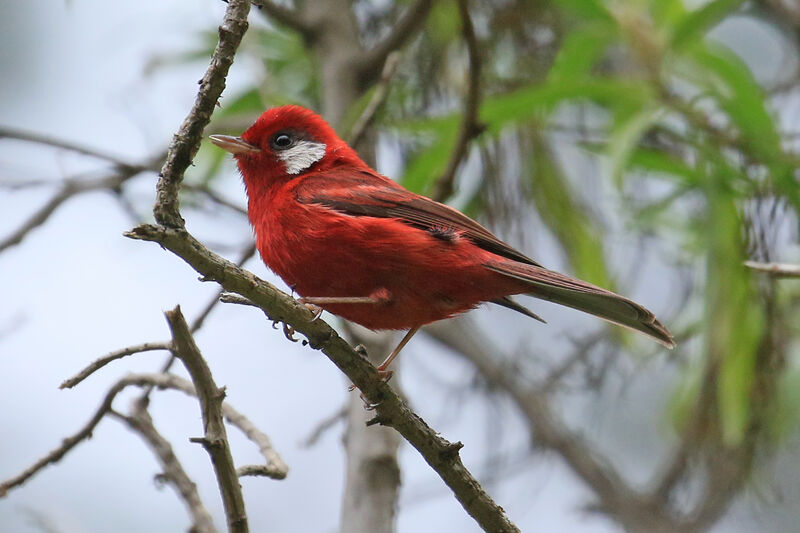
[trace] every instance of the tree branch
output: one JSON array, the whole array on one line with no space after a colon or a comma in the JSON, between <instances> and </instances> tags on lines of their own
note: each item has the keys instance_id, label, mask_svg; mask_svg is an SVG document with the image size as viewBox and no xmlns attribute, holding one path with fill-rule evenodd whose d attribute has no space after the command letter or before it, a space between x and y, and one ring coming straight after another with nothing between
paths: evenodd
<instances>
[{"instance_id":1,"label":"tree branch","mask_svg":"<svg viewBox=\"0 0 800 533\"><path fill-rule=\"evenodd\" d=\"M105 415L112 411L112 406L115 396L129 385L148 390L152 388L177 390L193 397L197 397L194 386L188 381L172 374L160 373L145 374L132 374L123 378L110 388L103 401L91 419L79 431L63 440L62 444L20 474L0 484L0 497L5 496L10 489L20 486L47 465L56 463L81 441L91 438L93 431ZM266 475L274 479L283 479L287 475L288 467L272 446L269 437L259 430L244 416L226 402L221 405L225 419L240 430L250 440L258 446L267 463L244 468L259 469ZM147 398L138 398L137 403L147 403Z\"/></svg>"},{"instance_id":2,"label":"tree branch","mask_svg":"<svg viewBox=\"0 0 800 533\"><path fill-rule=\"evenodd\" d=\"M26 131L4 126L0 126L0 138L7 138L36 143L74 152L110 162L120 169L129 168L136 168L136 166L126 162L117 156L89 147L60 139L44 134Z\"/></svg>"},{"instance_id":3,"label":"tree branch","mask_svg":"<svg viewBox=\"0 0 800 533\"><path fill-rule=\"evenodd\" d=\"M248 26L247 17L250 7L250 0L229 0L224 19L219 29L219 40L206 73L200 81L200 88L193 107L170 143L167 158L162 168L156 190L157 198L154 208L154 217L158 223L170 227L184 227L184 221L178 210L178 192L185 172L199 148L204 128L208 123L215 106L225 87L227 73L233 61L234 55Z\"/></svg>"},{"instance_id":4,"label":"tree branch","mask_svg":"<svg viewBox=\"0 0 800 533\"><path fill-rule=\"evenodd\" d=\"M462 33L467 46L469 62L467 94L463 105L462 120L460 124L458 137L445 171L435 182L432 194L433 198L439 201L445 201L453 192L453 184L456 172L462 161L468 153L469 143L484 131L485 127L478 123L478 115L480 104L480 89L481 61L479 47L472 22L469 14L467 0L458 0L459 13L462 21Z\"/></svg>"},{"instance_id":5,"label":"tree branch","mask_svg":"<svg viewBox=\"0 0 800 533\"><path fill-rule=\"evenodd\" d=\"M132 385L145 386L152 380L152 376L144 375L131 375L120 380L110 388L100 406L92 417L79 431L63 440L61 445L18 475L0 484L0 497L5 496L10 489L20 486L46 466L58 462L73 448L82 441L91 437L94 429L111 408L114 399L118 393L128 386Z\"/></svg>"},{"instance_id":6,"label":"tree branch","mask_svg":"<svg viewBox=\"0 0 800 533\"><path fill-rule=\"evenodd\" d=\"M357 353L323 320L311 320L315 317L307 308L276 288L207 249L185 230L147 225L140 225L125 235L131 238L156 242L180 257L205 278L216 280L228 291L240 294L256 304L273 320L284 322L307 337L310 346L323 352L362 392L367 401L374 405L377 415L372 422L393 427L415 448L448 485L467 512L487 531L519 531L505 514L504 510L494 502L464 466L458 454L459 443L453 444L441 437L405 404L380 377L375 367Z\"/></svg>"},{"instance_id":7,"label":"tree branch","mask_svg":"<svg viewBox=\"0 0 800 533\"><path fill-rule=\"evenodd\" d=\"M416 0L414 4L407 8L387 36L368 51L360 62L360 72L363 79L368 81L377 78L390 53L403 47L408 40L421 28L433 5L433 0Z\"/></svg>"},{"instance_id":8,"label":"tree branch","mask_svg":"<svg viewBox=\"0 0 800 533\"><path fill-rule=\"evenodd\" d=\"M58 191L52 196L50 200L41 207L10 235L0 242L0 252L10 247L21 243L32 230L44 224L55 211L64 203L70 199L81 194L107 189L112 190L118 189L127 181L141 173L150 170L154 170L154 166L162 157L157 157L152 161L143 165L125 165L117 168L118 173L102 178L89 180L85 179L71 179L65 180Z\"/></svg>"},{"instance_id":9,"label":"tree branch","mask_svg":"<svg viewBox=\"0 0 800 533\"><path fill-rule=\"evenodd\" d=\"M132 415L125 415L111 409L108 413L123 422L143 439L156 456L163 470L161 477L171 484L186 507L192 519L192 526L191 531L199 533L217 533L212 518L200 499L196 484L189 478L173 451L171 444L156 429L148 412L144 406L146 402L137 402Z\"/></svg>"},{"instance_id":10,"label":"tree branch","mask_svg":"<svg viewBox=\"0 0 800 533\"><path fill-rule=\"evenodd\" d=\"M194 340L179 307L165 313L173 338L173 352L183 363L190 375L200 402L205 431L204 437L191 440L202 444L211 457L223 501L229 532L245 533L249 531L243 496L231 453L223 420L222 404L225 394L223 389L219 389L214 382L213 377Z\"/></svg>"},{"instance_id":11,"label":"tree branch","mask_svg":"<svg viewBox=\"0 0 800 533\"><path fill-rule=\"evenodd\" d=\"M604 460L578 435L570 431L552 412L547 396L536 389L525 385L520 381L518 372L511 372L492 357L485 341L474 328L465 327L464 318L441 323L435 323L427 326L425 331L433 338L462 354L477 367L481 374L493 384L508 392L528 421L538 446L557 452L580 478L591 487L600 500L599 509L633 530L643 524L670 524L670 520L653 501L631 489L611 464Z\"/></svg>"},{"instance_id":12,"label":"tree branch","mask_svg":"<svg viewBox=\"0 0 800 533\"><path fill-rule=\"evenodd\" d=\"M781 263L766 263L751 261L745 261L744 265L753 270L758 272L767 274L772 277L779 278L800 278L800 265Z\"/></svg>"},{"instance_id":13,"label":"tree branch","mask_svg":"<svg viewBox=\"0 0 800 533\"><path fill-rule=\"evenodd\" d=\"M252 4L260 10L265 17L274 19L277 22L301 34L306 39L310 38L313 34L315 30L314 26L307 21L297 10L276 4L269 0L253 0Z\"/></svg>"},{"instance_id":14,"label":"tree branch","mask_svg":"<svg viewBox=\"0 0 800 533\"><path fill-rule=\"evenodd\" d=\"M372 122L377 112L387 100L390 90L390 82L396 71L400 61L401 56L399 52L392 52L388 56L384 65L380 80L377 83L372 96L368 104L351 129L345 137L347 144L355 148L361 141L365 133Z\"/></svg>"},{"instance_id":15,"label":"tree branch","mask_svg":"<svg viewBox=\"0 0 800 533\"><path fill-rule=\"evenodd\" d=\"M61 389L73 388L87 378L96 371L110 363L118 359L138 353L150 351L163 350L171 350L171 343L167 342L148 342L114 351L96 360L89 365L74 376L64 381L59 387Z\"/></svg>"}]
</instances>

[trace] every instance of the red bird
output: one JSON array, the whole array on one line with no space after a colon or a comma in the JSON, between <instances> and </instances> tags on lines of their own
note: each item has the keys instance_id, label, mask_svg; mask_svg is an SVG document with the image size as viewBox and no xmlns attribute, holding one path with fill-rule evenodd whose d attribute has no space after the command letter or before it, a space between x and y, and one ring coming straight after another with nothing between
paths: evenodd
<instances>
[{"instance_id":1,"label":"red bird","mask_svg":"<svg viewBox=\"0 0 800 533\"><path fill-rule=\"evenodd\" d=\"M257 238L257 247L265 263L307 302L373 330L409 330L405 337L379 368L382 372L419 327L473 309L483 302L496 303L542 320L511 299L509 295L526 294L571 307L641 332L672 349L675 344L670 333L649 310L622 296L545 268L502 241L478 223L452 208L411 192L367 166L318 114L298 106L282 106L265 111L241 137L211 135L211 142L234 154L247 188L249 217Z\"/></svg>"}]
</instances>

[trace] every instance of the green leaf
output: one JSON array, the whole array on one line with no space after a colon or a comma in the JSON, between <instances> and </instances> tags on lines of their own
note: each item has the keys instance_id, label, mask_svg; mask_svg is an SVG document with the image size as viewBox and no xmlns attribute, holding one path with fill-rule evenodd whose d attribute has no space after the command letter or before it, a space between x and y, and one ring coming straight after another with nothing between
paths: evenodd
<instances>
[{"instance_id":1,"label":"green leaf","mask_svg":"<svg viewBox=\"0 0 800 533\"><path fill-rule=\"evenodd\" d=\"M687 164L684 160L664 151L641 147L637 147L630 155L628 164L631 168L643 170L649 172L671 176L686 186L692 187L696 187L700 185L703 178L702 174Z\"/></svg>"},{"instance_id":2,"label":"green leaf","mask_svg":"<svg viewBox=\"0 0 800 533\"><path fill-rule=\"evenodd\" d=\"M690 51L690 56L706 73L707 86L716 96L719 103L748 142L757 152L758 156L768 160L780 155L780 138L773 119L767 110L764 91L757 83L746 64L728 49L721 46L697 45Z\"/></svg>"},{"instance_id":3,"label":"green leaf","mask_svg":"<svg viewBox=\"0 0 800 533\"><path fill-rule=\"evenodd\" d=\"M717 387L717 395L723 440L729 445L741 444L750 421L750 406L758 348L764 331L764 313L756 296L750 273L743 265L746 254L742 236L742 222L735 203L735 194L726 182L725 175L715 176L707 190L708 213L706 219L708 255L707 259L706 306L707 335L706 342L709 360L719 365L719 377Z\"/></svg>"},{"instance_id":4,"label":"green leaf","mask_svg":"<svg viewBox=\"0 0 800 533\"><path fill-rule=\"evenodd\" d=\"M412 160L400 182L411 191L423 194L427 193L435 180L443 173L449 160L451 151L456 139L457 129L453 130L439 136Z\"/></svg>"},{"instance_id":5,"label":"green leaf","mask_svg":"<svg viewBox=\"0 0 800 533\"><path fill-rule=\"evenodd\" d=\"M613 179L619 184L634 152L639 144L644 134L662 117L663 113L660 108L652 107L646 107L631 115L617 124L614 129L611 140L609 153Z\"/></svg>"},{"instance_id":6,"label":"green leaf","mask_svg":"<svg viewBox=\"0 0 800 533\"><path fill-rule=\"evenodd\" d=\"M651 0L650 10L656 27L663 28L671 28L683 21L687 14L687 11L682 0Z\"/></svg>"},{"instance_id":7,"label":"green leaf","mask_svg":"<svg viewBox=\"0 0 800 533\"><path fill-rule=\"evenodd\" d=\"M530 174L532 180L531 195L541 219L560 242L575 273L580 278L613 290L613 284L606 265L602 239L595 221L590 218L588 210L576 199L580 196L570 186L569 180L565 178L549 146L537 131L532 130L530 137L531 154L530 161L532 166Z\"/></svg>"},{"instance_id":8,"label":"green leaf","mask_svg":"<svg viewBox=\"0 0 800 533\"><path fill-rule=\"evenodd\" d=\"M738 8L745 0L711 0L701 7L687 14L676 26L672 34L671 43L671 47L677 49L682 47L695 40L700 39L711 29L718 24L734 10Z\"/></svg>"},{"instance_id":9,"label":"green leaf","mask_svg":"<svg viewBox=\"0 0 800 533\"><path fill-rule=\"evenodd\" d=\"M800 190L797 185L794 171L795 165L793 159L787 157L783 151L781 137L775 120L768 109L767 98L764 91L756 81L746 64L728 49L719 45L706 45L699 43L689 50L689 56L700 68L701 79L720 107L728 116L742 137L745 151L754 158L764 163L777 190L784 195L794 207L800 209Z\"/></svg>"},{"instance_id":10,"label":"green leaf","mask_svg":"<svg viewBox=\"0 0 800 533\"><path fill-rule=\"evenodd\" d=\"M602 0L559 0L557 3L579 17L589 20L598 21L602 21L615 24L615 19L612 13L606 7Z\"/></svg>"},{"instance_id":11,"label":"green leaf","mask_svg":"<svg viewBox=\"0 0 800 533\"><path fill-rule=\"evenodd\" d=\"M428 33L434 42L440 46L455 40L460 34L461 29L459 12L455 2L449 1L434 2L433 7L427 20Z\"/></svg>"},{"instance_id":12,"label":"green leaf","mask_svg":"<svg viewBox=\"0 0 800 533\"><path fill-rule=\"evenodd\" d=\"M558 105L565 102L588 101L611 107L622 108L628 107L639 108L652 99L652 88L646 83L634 80L624 80L588 78L562 80L533 85L505 94L487 97L481 107L480 118L488 127L489 133L498 133L504 126L529 121L534 118L542 119Z\"/></svg>"},{"instance_id":13,"label":"green leaf","mask_svg":"<svg viewBox=\"0 0 800 533\"><path fill-rule=\"evenodd\" d=\"M237 115L246 114L260 114L264 109L264 103L258 90L254 88L247 91L237 96L231 101L223 101L220 108L215 114L215 119L226 118Z\"/></svg>"},{"instance_id":14,"label":"green leaf","mask_svg":"<svg viewBox=\"0 0 800 533\"><path fill-rule=\"evenodd\" d=\"M578 78L583 78L589 75L593 66L605 51L607 46L618 36L614 28L606 24L593 23L584 27L577 28L568 34L562 44L558 54L548 75L548 81L551 83Z\"/></svg>"}]
</instances>

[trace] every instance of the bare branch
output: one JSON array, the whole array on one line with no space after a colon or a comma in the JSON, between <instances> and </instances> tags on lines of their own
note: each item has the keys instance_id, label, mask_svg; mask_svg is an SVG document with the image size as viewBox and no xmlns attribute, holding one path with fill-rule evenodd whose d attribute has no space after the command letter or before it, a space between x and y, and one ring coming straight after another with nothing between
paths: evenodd
<instances>
[{"instance_id":1,"label":"bare branch","mask_svg":"<svg viewBox=\"0 0 800 533\"><path fill-rule=\"evenodd\" d=\"M316 443L325 432L339 422L345 420L347 413L347 405L343 406L331 415L326 417L319 422L317 424L307 438L302 441L302 446L308 448L316 444Z\"/></svg>"},{"instance_id":2,"label":"bare branch","mask_svg":"<svg viewBox=\"0 0 800 533\"><path fill-rule=\"evenodd\" d=\"M247 210L236 204L228 200L218 193L214 191L207 185L197 185L184 183L183 188L187 190L205 195L207 197L213 202L229 209L235 212L247 216Z\"/></svg>"},{"instance_id":3,"label":"bare branch","mask_svg":"<svg viewBox=\"0 0 800 533\"><path fill-rule=\"evenodd\" d=\"M297 10L278 5L270 0L252 0L252 4L261 11L266 18L270 18L279 23L302 34L306 39L311 38L315 30L314 26L307 21Z\"/></svg>"},{"instance_id":4,"label":"bare branch","mask_svg":"<svg viewBox=\"0 0 800 533\"><path fill-rule=\"evenodd\" d=\"M220 297L223 291L221 289L206 305L204 309L196 316L191 325L190 330L192 334L199 330L203 325L206 319L214 308L220 301ZM245 250L240 257L237 265L241 266L249 260L256 252L255 244L253 244ZM165 373L169 371L175 359L174 354L171 354L162 367L161 372ZM139 401L146 401L153 387L147 387Z\"/></svg>"},{"instance_id":5,"label":"bare branch","mask_svg":"<svg viewBox=\"0 0 800 533\"><path fill-rule=\"evenodd\" d=\"M247 438L258 446L260 452L266 461L266 465L251 465L238 469L239 475L259 475L269 477L275 479L284 479L288 472L288 466L282 459L274 449L270 438L256 427L251 421L228 404L224 402L222 406L224 417L230 423L242 431ZM258 474L250 473L242 473L243 469L248 472L253 472L258 471Z\"/></svg>"},{"instance_id":6,"label":"bare branch","mask_svg":"<svg viewBox=\"0 0 800 533\"><path fill-rule=\"evenodd\" d=\"M267 462L265 465L251 465L240 469L260 470L268 473L260 474L275 479L284 479L288 472L288 466L274 449L268 436L262 432L247 418L236 410L228 402L223 402L222 407L223 414L226 420L241 431L249 440L258 446L261 453ZM192 383L172 374L155 374L158 378L149 384L157 388L178 390L192 397L197 397L196 391Z\"/></svg>"},{"instance_id":7,"label":"bare branch","mask_svg":"<svg viewBox=\"0 0 800 533\"><path fill-rule=\"evenodd\" d=\"M366 107L355 123L346 137L346 142L353 147L357 147L361 141L365 132L372 122L377 112L387 100L390 90L390 82L396 71L400 61L401 55L399 52L393 52L387 56L380 79L377 83L372 96Z\"/></svg>"},{"instance_id":8,"label":"bare branch","mask_svg":"<svg viewBox=\"0 0 800 533\"><path fill-rule=\"evenodd\" d=\"M59 387L60 389L73 388L87 378L96 371L108 364L118 359L137 353L160 350L171 350L171 344L168 342L148 342L141 344L132 346L114 351L96 360L89 365L74 376L64 381Z\"/></svg>"},{"instance_id":9,"label":"bare branch","mask_svg":"<svg viewBox=\"0 0 800 533\"><path fill-rule=\"evenodd\" d=\"M382 67L386 61L390 53L403 47L416 33L422 26L433 6L433 0L416 0L413 5L409 6L385 38L367 52L360 65L360 71L363 78L368 81L377 78Z\"/></svg>"},{"instance_id":10,"label":"bare branch","mask_svg":"<svg viewBox=\"0 0 800 533\"><path fill-rule=\"evenodd\" d=\"M213 519L201 501L196 485L188 476L175 455L171 445L156 429L148 412L144 407L144 403L139 402L132 415L128 416L112 410L108 413L124 422L145 441L156 456L163 470L162 477L171 484L186 507L192 519L192 526L191 531L201 533L213 533L217 531L213 523Z\"/></svg>"},{"instance_id":11,"label":"bare branch","mask_svg":"<svg viewBox=\"0 0 800 533\"><path fill-rule=\"evenodd\" d=\"M459 352L475 365L490 382L508 392L528 420L538 445L556 452L563 458L574 472L590 486L601 501L599 508L624 524L630 525L647 516L650 524L659 522L671 523L660 508L645 495L640 494L630 488L611 464L606 461L580 436L567 428L552 411L547 396L537 389L528 386L520 381L518 372L509 370L491 356L487 343L475 328L465 326L467 319L462 318L444 323L435 323L426 327L425 331L438 341Z\"/></svg>"},{"instance_id":12,"label":"bare branch","mask_svg":"<svg viewBox=\"0 0 800 533\"><path fill-rule=\"evenodd\" d=\"M204 437L191 440L202 444L211 457L222 497L229 530L232 532L245 533L249 530L243 496L231 453L223 418L222 405L225 393L215 385L213 377L194 340L179 307L165 313L173 338L174 353L183 363L190 375L200 402L205 431Z\"/></svg>"},{"instance_id":13,"label":"bare branch","mask_svg":"<svg viewBox=\"0 0 800 533\"><path fill-rule=\"evenodd\" d=\"M448 442L432 429L399 398L381 378L374 366L358 354L323 320L314 320L314 315L307 308L276 288L207 249L185 230L147 225L140 225L125 235L131 238L156 242L180 257L205 278L216 280L228 291L240 294L257 304L271 319L287 323L298 332L306 336L311 347L322 351L362 392L367 401L374 405L377 415L372 422L393 427L416 449L445 482L468 513L487 531L518 531L500 506L495 503L461 462L458 451L461 445Z\"/></svg>"},{"instance_id":14,"label":"bare branch","mask_svg":"<svg viewBox=\"0 0 800 533\"><path fill-rule=\"evenodd\" d=\"M21 243L30 232L45 223L54 212L65 202L77 195L106 189L113 191L119 190L127 181L143 172L154 171L164 158L165 154L159 154L142 164L136 165L130 165L126 163L118 163L114 173L105 177L93 179L68 179L63 181L59 190L53 195L49 201L38 210L14 232L0 242L0 252L10 247Z\"/></svg>"},{"instance_id":15,"label":"bare branch","mask_svg":"<svg viewBox=\"0 0 800 533\"><path fill-rule=\"evenodd\" d=\"M154 379L148 375L132 375L119 380L108 392L100 406L90 420L79 431L63 440L61 445L36 462L30 467L18 475L0 484L0 497L5 496L10 489L20 486L43 468L60 460L73 448L82 441L91 437L94 429L111 408L114 399L118 393L126 387L132 385L144 386Z\"/></svg>"},{"instance_id":16,"label":"bare branch","mask_svg":"<svg viewBox=\"0 0 800 533\"><path fill-rule=\"evenodd\" d=\"M117 167L121 169L136 166L123 161L120 157L95 149L60 139L44 134L25 131L9 127L0 126L0 138L8 138L41 144L57 148L74 152L107 161L112 163Z\"/></svg>"},{"instance_id":17,"label":"bare branch","mask_svg":"<svg viewBox=\"0 0 800 533\"><path fill-rule=\"evenodd\" d=\"M35 212L32 216L10 235L0 242L0 252L10 247L21 243L31 231L45 223L49 218L64 202L80 194L106 189L116 189L128 180L146 169L138 166L130 166L114 175L99 179L91 180L66 180L58 191L52 196L50 200Z\"/></svg>"},{"instance_id":18,"label":"bare branch","mask_svg":"<svg viewBox=\"0 0 800 533\"><path fill-rule=\"evenodd\" d=\"M154 208L154 215L157 223L170 227L184 227L184 222L178 210L178 192L185 172L199 148L204 128L208 123L215 106L225 87L227 73L233 61L234 55L248 26L247 17L250 7L250 0L229 0L224 19L219 29L219 41L213 54L209 67L200 82L200 89L192 108L171 142L166 160L162 168L157 186L157 199Z\"/></svg>"},{"instance_id":19,"label":"bare branch","mask_svg":"<svg viewBox=\"0 0 800 533\"><path fill-rule=\"evenodd\" d=\"M776 278L796 278L800 277L800 265L781 263L764 263L752 261L745 261L744 265L749 268L758 272L764 273Z\"/></svg>"},{"instance_id":20,"label":"bare branch","mask_svg":"<svg viewBox=\"0 0 800 533\"><path fill-rule=\"evenodd\" d=\"M463 106L462 119L457 140L445 171L435 182L432 194L433 198L439 201L445 201L452 193L456 171L467 154L470 141L482 133L486 127L478 123L478 113L480 105L480 89L481 61L478 43L468 9L467 0L458 0L459 13L462 21L462 33L467 46L469 62L467 94Z\"/></svg>"}]
</instances>

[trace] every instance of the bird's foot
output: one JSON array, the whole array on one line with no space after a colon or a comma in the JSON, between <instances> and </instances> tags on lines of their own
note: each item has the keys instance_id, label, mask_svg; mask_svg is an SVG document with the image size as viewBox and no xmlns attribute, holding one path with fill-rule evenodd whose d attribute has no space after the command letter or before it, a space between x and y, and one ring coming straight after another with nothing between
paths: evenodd
<instances>
[{"instance_id":1,"label":"bird's foot","mask_svg":"<svg viewBox=\"0 0 800 533\"><path fill-rule=\"evenodd\" d=\"M301 298L299 301L314 315L310 322L316 321L321 315L323 311L323 308L311 303L303 302Z\"/></svg>"}]
</instances>

